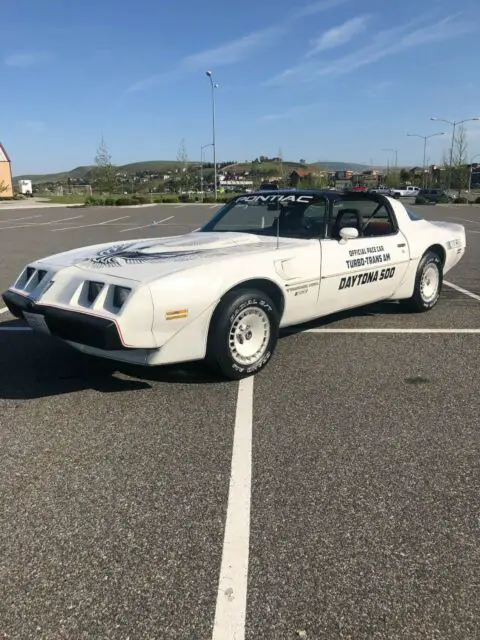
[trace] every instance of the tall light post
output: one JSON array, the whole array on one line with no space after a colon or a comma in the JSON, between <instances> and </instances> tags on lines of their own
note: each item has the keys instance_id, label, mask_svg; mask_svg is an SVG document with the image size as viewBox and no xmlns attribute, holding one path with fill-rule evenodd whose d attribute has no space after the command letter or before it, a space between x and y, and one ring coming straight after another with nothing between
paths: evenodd
<instances>
[{"instance_id":1,"label":"tall light post","mask_svg":"<svg viewBox=\"0 0 480 640\"><path fill-rule=\"evenodd\" d=\"M407 133L406 135L412 137L418 137L423 139L424 141L423 166L423 172L422 187L426 189L426 155L427 141L429 138L441 135L445 135L445 132L434 133L429 135L411 134Z\"/></svg>"},{"instance_id":2,"label":"tall light post","mask_svg":"<svg viewBox=\"0 0 480 640\"><path fill-rule=\"evenodd\" d=\"M213 143L211 143L201 146L201 185L202 199L202 203L203 201L203 150L208 147L213 146Z\"/></svg>"},{"instance_id":3,"label":"tall light post","mask_svg":"<svg viewBox=\"0 0 480 640\"><path fill-rule=\"evenodd\" d=\"M395 155L395 169L397 169L398 165L398 149L395 149L390 148L386 149L383 149L384 152L393 152Z\"/></svg>"},{"instance_id":4,"label":"tall light post","mask_svg":"<svg viewBox=\"0 0 480 640\"><path fill-rule=\"evenodd\" d=\"M469 186L468 191L470 194L471 188L472 177L473 169L473 160L478 157L480 157L480 154L476 154L471 158L469 174Z\"/></svg>"},{"instance_id":5,"label":"tall light post","mask_svg":"<svg viewBox=\"0 0 480 640\"><path fill-rule=\"evenodd\" d=\"M212 114L213 134L212 143L213 149L214 171L214 180L215 198L215 202L217 199L217 176L216 153L216 144L215 121L215 89L219 87L219 84L213 82L213 76L212 71L206 71L206 74L209 78L211 87L212 105Z\"/></svg>"},{"instance_id":6,"label":"tall light post","mask_svg":"<svg viewBox=\"0 0 480 640\"><path fill-rule=\"evenodd\" d=\"M451 146L450 153L449 169L448 186L448 190L450 190L451 184L451 180L453 157L453 151L455 136L455 132L456 126L467 122L480 120L480 117L469 118L459 121L451 121L444 119L436 117L431 117L430 120L435 121L440 121L449 124L453 127L452 132Z\"/></svg>"}]
</instances>

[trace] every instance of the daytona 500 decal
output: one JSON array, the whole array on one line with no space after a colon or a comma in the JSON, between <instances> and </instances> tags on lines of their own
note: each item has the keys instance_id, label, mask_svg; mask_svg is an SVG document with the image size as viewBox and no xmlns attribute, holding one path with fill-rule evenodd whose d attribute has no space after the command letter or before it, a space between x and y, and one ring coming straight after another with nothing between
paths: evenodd
<instances>
[{"instance_id":1,"label":"daytona 500 decal","mask_svg":"<svg viewBox=\"0 0 480 640\"><path fill-rule=\"evenodd\" d=\"M395 267L388 268L359 274L341 278L338 289L340 290L368 284L379 281L392 278L395 272Z\"/></svg>"}]
</instances>

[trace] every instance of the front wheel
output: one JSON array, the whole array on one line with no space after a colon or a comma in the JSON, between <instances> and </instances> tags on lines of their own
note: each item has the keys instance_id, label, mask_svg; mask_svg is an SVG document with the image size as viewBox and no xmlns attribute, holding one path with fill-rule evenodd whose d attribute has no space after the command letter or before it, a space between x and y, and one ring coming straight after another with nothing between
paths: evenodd
<instances>
[{"instance_id":1,"label":"front wheel","mask_svg":"<svg viewBox=\"0 0 480 640\"><path fill-rule=\"evenodd\" d=\"M438 254L432 251L428 251L420 261L417 271L413 296L404 302L412 311L421 312L427 311L434 307L438 301L442 289L443 279L443 267L442 262Z\"/></svg>"},{"instance_id":2,"label":"front wheel","mask_svg":"<svg viewBox=\"0 0 480 640\"><path fill-rule=\"evenodd\" d=\"M243 289L231 292L222 299L214 313L210 327L207 348L207 363L228 378L238 380L254 374L264 368L271 358L275 350L278 338L280 320L278 311L269 296L260 291Z\"/></svg>"}]
</instances>

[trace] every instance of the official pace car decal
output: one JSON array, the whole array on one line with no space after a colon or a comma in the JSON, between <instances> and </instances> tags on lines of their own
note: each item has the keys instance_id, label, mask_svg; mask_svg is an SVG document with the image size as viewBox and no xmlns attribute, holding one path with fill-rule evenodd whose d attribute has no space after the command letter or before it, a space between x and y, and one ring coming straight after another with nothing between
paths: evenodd
<instances>
[{"instance_id":1,"label":"official pace car decal","mask_svg":"<svg viewBox=\"0 0 480 640\"><path fill-rule=\"evenodd\" d=\"M157 241L147 245L138 246L138 241L134 242L118 244L99 251L95 256L86 259L94 268L113 267L118 267L124 264L135 264L156 263L168 261L175 262L203 259L210 259L214 257L227 256L244 251L267 249L272 249L272 244L267 242L255 242L242 245L232 245L220 248L188 249L169 250L154 252L149 252L148 250L162 245Z\"/></svg>"}]
</instances>

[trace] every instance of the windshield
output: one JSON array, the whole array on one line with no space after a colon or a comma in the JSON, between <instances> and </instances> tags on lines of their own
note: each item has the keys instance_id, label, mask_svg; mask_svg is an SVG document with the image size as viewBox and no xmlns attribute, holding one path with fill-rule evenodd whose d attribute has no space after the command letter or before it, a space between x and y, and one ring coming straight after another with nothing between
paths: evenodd
<instances>
[{"instance_id":1,"label":"windshield","mask_svg":"<svg viewBox=\"0 0 480 640\"><path fill-rule=\"evenodd\" d=\"M199 231L212 232L232 231L260 235L287 237L302 238L323 237L328 209L326 199L321 196L302 194L278 194L242 196L227 205L210 221Z\"/></svg>"}]
</instances>

